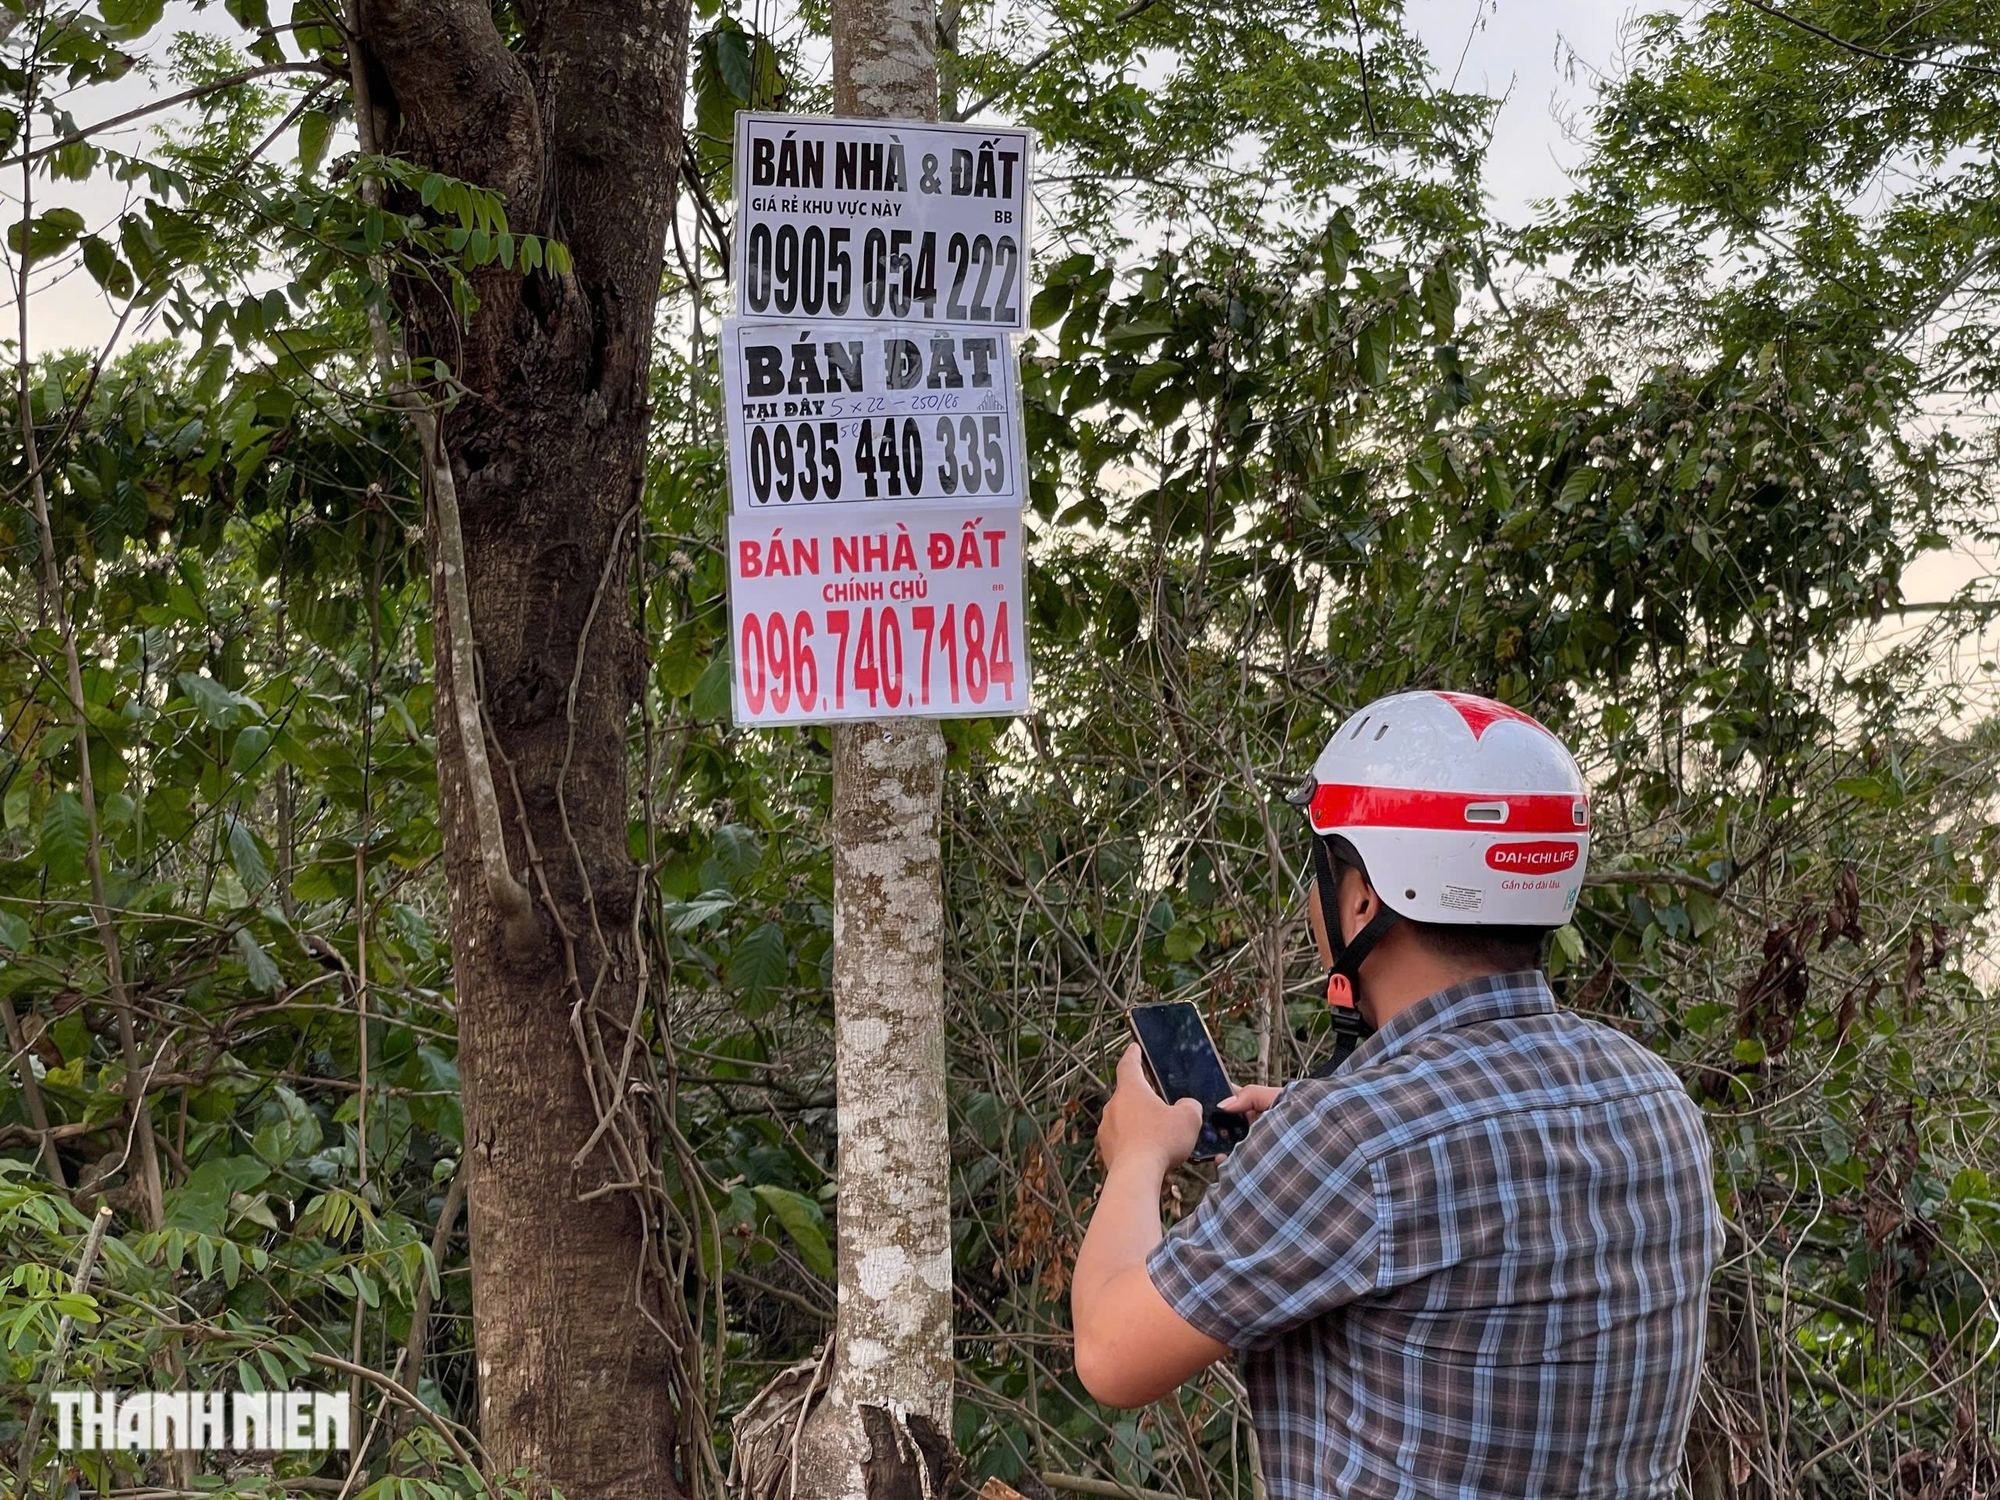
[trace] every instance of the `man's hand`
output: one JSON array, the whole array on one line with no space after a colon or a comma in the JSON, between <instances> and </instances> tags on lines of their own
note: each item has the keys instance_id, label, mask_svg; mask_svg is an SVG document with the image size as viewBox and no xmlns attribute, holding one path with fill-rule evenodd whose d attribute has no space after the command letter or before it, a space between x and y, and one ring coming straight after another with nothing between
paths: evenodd
<instances>
[{"instance_id":1,"label":"man's hand","mask_svg":"<svg viewBox=\"0 0 2000 1500\"><path fill-rule=\"evenodd\" d=\"M1144 1078L1142 1049L1135 1043L1128 1046L1118 1064L1116 1089L1103 1114L1097 1135L1097 1143L1108 1173L1124 1166L1150 1166L1158 1178L1191 1156L1203 1125L1202 1106L1192 1097L1168 1105Z\"/></svg>"},{"instance_id":2,"label":"man's hand","mask_svg":"<svg viewBox=\"0 0 2000 1500\"><path fill-rule=\"evenodd\" d=\"M1167 1105L1147 1083L1136 1043L1120 1058L1117 1087L1104 1112L1097 1139L1108 1172L1072 1274L1071 1292L1076 1372L1088 1391L1108 1404L1132 1409L1158 1399L1229 1352L1226 1345L1194 1329L1164 1299L1150 1281L1145 1260L1162 1238L1158 1201L1164 1176L1192 1154L1204 1120L1199 1102L1189 1098Z\"/></svg>"},{"instance_id":3,"label":"man's hand","mask_svg":"<svg viewBox=\"0 0 2000 1500\"><path fill-rule=\"evenodd\" d=\"M1217 1107L1224 1111L1242 1115L1248 1123L1253 1123L1276 1103L1282 1091L1279 1087L1256 1085L1242 1086L1230 1098L1220 1101Z\"/></svg>"}]
</instances>

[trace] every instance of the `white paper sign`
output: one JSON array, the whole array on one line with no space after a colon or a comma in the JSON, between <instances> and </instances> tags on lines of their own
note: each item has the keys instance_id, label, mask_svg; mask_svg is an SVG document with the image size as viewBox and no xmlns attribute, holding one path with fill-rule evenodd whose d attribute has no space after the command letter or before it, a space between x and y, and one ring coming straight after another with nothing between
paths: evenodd
<instances>
[{"instance_id":1,"label":"white paper sign","mask_svg":"<svg viewBox=\"0 0 2000 1500\"><path fill-rule=\"evenodd\" d=\"M722 327L721 360L729 445L731 510L740 513L859 502L954 501L1019 509L1025 491L1018 380L1011 340L1004 333L904 324L799 324L730 319Z\"/></svg>"},{"instance_id":2,"label":"white paper sign","mask_svg":"<svg viewBox=\"0 0 2000 1500\"><path fill-rule=\"evenodd\" d=\"M747 317L816 320L881 320L966 324L1015 331L1025 328L1032 131L1011 128L744 113L737 114L735 184L738 209L735 267L738 313Z\"/></svg>"},{"instance_id":3,"label":"white paper sign","mask_svg":"<svg viewBox=\"0 0 2000 1500\"><path fill-rule=\"evenodd\" d=\"M957 506L889 511L842 508L730 517L729 551L734 721L740 727L899 716L962 718L1026 713L1028 705L1020 515L1012 510Z\"/></svg>"}]
</instances>

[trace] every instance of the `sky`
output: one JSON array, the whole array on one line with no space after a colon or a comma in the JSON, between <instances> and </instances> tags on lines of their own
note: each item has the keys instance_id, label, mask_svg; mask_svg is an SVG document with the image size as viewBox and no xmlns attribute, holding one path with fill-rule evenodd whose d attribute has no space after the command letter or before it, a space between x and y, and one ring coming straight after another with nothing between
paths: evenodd
<instances>
[{"instance_id":1,"label":"sky","mask_svg":"<svg viewBox=\"0 0 2000 1500\"><path fill-rule=\"evenodd\" d=\"M1426 43L1448 83L1457 69L1459 90L1505 97L1489 155L1487 185L1497 212L1507 219L1526 218L1534 201L1560 195L1569 187L1567 168L1580 154L1564 133L1562 121L1578 116L1591 100L1595 74L1614 68L1622 26L1640 7L1613 0L1410 0L1406 15ZM1657 0L1644 9L1670 8L1667 0Z\"/></svg>"}]
</instances>

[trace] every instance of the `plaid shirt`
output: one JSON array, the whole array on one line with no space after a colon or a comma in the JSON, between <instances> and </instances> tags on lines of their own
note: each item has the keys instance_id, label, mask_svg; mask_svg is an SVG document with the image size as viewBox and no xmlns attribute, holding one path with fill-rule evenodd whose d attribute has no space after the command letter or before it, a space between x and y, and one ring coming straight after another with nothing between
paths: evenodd
<instances>
[{"instance_id":1,"label":"plaid shirt","mask_svg":"<svg viewBox=\"0 0 2000 1500\"><path fill-rule=\"evenodd\" d=\"M1704 1120L1677 1077L1647 1050L1618 1032L1559 1011L1542 974L1498 975L1444 990L1391 1018L1330 1080L1294 1082L1222 1166L1218 1182L1148 1259L1153 1285L1190 1325L1234 1348L1249 1391L1270 1500L1340 1497L1664 1497L1672 1494L1701 1362L1707 1285L1722 1242Z\"/></svg>"}]
</instances>

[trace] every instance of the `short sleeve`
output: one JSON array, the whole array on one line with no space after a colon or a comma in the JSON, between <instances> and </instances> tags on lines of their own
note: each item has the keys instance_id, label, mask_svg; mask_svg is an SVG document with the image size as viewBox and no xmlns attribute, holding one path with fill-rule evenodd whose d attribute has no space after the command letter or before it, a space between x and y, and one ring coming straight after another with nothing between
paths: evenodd
<instances>
[{"instance_id":1,"label":"short sleeve","mask_svg":"<svg viewBox=\"0 0 2000 1500\"><path fill-rule=\"evenodd\" d=\"M1303 1082L1288 1089L1221 1166L1219 1176L1194 1213L1175 1226L1147 1260L1150 1279L1165 1301L1194 1328L1238 1350L1262 1348L1290 1329L1373 1292L1381 1260L1382 1210L1374 1169L1351 1131L1341 1126L1336 1087Z\"/></svg>"}]
</instances>

